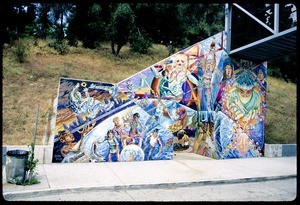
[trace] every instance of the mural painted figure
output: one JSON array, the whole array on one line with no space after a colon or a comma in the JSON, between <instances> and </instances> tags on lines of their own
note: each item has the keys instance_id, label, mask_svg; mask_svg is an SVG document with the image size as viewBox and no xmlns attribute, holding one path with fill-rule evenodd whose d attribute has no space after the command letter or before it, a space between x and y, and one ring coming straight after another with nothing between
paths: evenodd
<instances>
[{"instance_id":1,"label":"mural painted figure","mask_svg":"<svg viewBox=\"0 0 300 205\"><path fill-rule=\"evenodd\" d=\"M263 63L256 65L241 59L234 59L229 57L226 51L226 32L220 32L154 64L134 75L115 84L88 81L75 79L61 78L59 86L56 124L54 140L53 162L115 162L153 160L169 160L173 158L173 151L186 152L191 152L217 159L252 157L263 156L264 148L266 104L265 98L267 85L267 64Z\"/></svg>"}]
</instances>

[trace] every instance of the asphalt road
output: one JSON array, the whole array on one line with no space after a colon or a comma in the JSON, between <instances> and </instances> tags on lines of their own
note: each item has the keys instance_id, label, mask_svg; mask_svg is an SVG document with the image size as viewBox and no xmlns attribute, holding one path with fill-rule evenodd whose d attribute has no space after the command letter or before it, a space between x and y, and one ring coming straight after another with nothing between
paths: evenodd
<instances>
[{"instance_id":1,"label":"asphalt road","mask_svg":"<svg viewBox=\"0 0 300 205\"><path fill-rule=\"evenodd\" d=\"M297 197L297 177L286 178L286 179L241 183L196 185L185 187L163 187L139 189L124 189L98 190L81 191L81 192L72 190L63 192L62 194L48 195L39 196L38 194L34 196L30 195L24 198L24 194L21 199L14 195L12 198L7 198L8 201L294 201Z\"/></svg>"}]
</instances>

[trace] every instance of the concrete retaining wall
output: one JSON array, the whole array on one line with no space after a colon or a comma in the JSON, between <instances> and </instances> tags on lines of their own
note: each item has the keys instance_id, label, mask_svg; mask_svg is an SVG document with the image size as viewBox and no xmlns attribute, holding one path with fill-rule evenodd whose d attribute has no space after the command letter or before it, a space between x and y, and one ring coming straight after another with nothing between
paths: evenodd
<instances>
[{"instance_id":1,"label":"concrete retaining wall","mask_svg":"<svg viewBox=\"0 0 300 205\"><path fill-rule=\"evenodd\" d=\"M292 156L296 156L297 154L297 145L295 144L265 144L265 148L264 155L266 157L281 157Z\"/></svg>"},{"instance_id":2,"label":"concrete retaining wall","mask_svg":"<svg viewBox=\"0 0 300 205\"><path fill-rule=\"evenodd\" d=\"M35 148L34 154L34 158L39 160L39 162L37 163L43 164L52 163L52 160L53 146L47 145L36 145ZM29 147L25 145L9 145L5 146L2 146L2 163L3 165L6 164L6 152L10 150L29 150Z\"/></svg>"},{"instance_id":3,"label":"concrete retaining wall","mask_svg":"<svg viewBox=\"0 0 300 205\"><path fill-rule=\"evenodd\" d=\"M297 145L295 144L265 144L265 156L263 157L277 157L296 156L297 154ZM37 159L40 161L37 163L43 164L52 163L52 160L53 146L47 145L36 145L35 148L35 159ZM10 150L14 150L18 149L25 150L29 150L29 147L25 145L9 145L5 146L2 146L2 165L6 164L6 152Z\"/></svg>"}]
</instances>

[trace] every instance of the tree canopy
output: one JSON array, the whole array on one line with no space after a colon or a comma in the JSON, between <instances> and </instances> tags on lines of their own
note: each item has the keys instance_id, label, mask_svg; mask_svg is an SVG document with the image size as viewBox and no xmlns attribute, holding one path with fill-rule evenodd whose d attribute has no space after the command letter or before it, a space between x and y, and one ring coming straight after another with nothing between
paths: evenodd
<instances>
[{"instance_id":1,"label":"tree canopy","mask_svg":"<svg viewBox=\"0 0 300 205\"><path fill-rule=\"evenodd\" d=\"M97 3L89 2L73 4L65 3L32 3L24 4L7 2L4 6L5 15L12 19L11 23L7 22L4 26L6 35L14 38L18 38L23 35L31 35L37 38L44 38L48 37L60 39L67 38L71 44L79 40L82 41L85 47L94 48L97 42L107 41L111 41L113 45L117 45L117 50L112 45L112 52L117 54L122 46L127 43L131 35L141 30L153 43L161 43L167 45L172 41L173 45L181 48L197 42L223 30L224 20L224 4L182 4L154 3ZM8 37L3 42L9 42ZM25 27L32 28L25 31Z\"/></svg>"},{"instance_id":2,"label":"tree canopy","mask_svg":"<svg viewBox=\"0 0 300 205\"><path fill-rule=\"evenodd\" d=\"M83 46L92 49L97 47L102 42L111 42L112 53L117 56L120 54L121 49L126 43L130 43L131 50L134 52L147 53L149 47L154 43L159 43L172 48L182 49L211 36L224 30L225 18L225 4L219 3L179 3L175 4L167 3L129 3L101 2L97 3L89 1L85 2L67 3L27 3L4 1L1 7L2 19L11 19L3 21L3 34L2 43L11 43L15 40L27 36L44 39L49 38L56 39L59 44L68 39L69 45L76 46L78 41L82 42ZM292 6L288 4L281 4L280 9L281 15L287 15L284 22L281 22L283 28L290 27L296 22L292 22L289 16L292 12ZM260 12L260 14L266 14L267 4L261 3L254 4L249 3L242 6L255 8L253 12ZM271 27L273 21L269 16L261 15L258 17L264 21L267 20ZM237 37L241 42L249 40L252 36L241 35ZM242 28L245 21L240 20L235 23L239 24L237 28ZM272 8L267 13L272 13ZM231 36L234 38L237 32Z\"/></svg>"}]
</instances>

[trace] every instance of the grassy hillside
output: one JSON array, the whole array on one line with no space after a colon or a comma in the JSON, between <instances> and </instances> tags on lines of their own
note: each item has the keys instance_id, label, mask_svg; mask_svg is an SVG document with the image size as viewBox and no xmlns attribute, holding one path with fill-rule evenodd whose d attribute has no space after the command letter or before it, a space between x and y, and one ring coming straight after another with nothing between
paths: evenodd
<instances>
[{"instance_id":1,"label":"grassy hillside","mask_svg":"<svg viewBox=\"0 0 300 205\"><path fill-rule=\"evenodd\" d=\"M18 63L13 52L16 48L5 45L3 49L3 85L2 130L3 136L2 141L3 145L27 145L32 141L37 104L39 103L40 109L37 133L37 144L43 144L43 137L46 133L49 116L53 113L52 108L52 104L57 95L58 82L60 77L65 77L105 82L116 83L165 58L169 55L166 47L161 45L155 45L151 50L150 54L144 55L130 53L128 46L123 47L121 51L121 56L117 58L111 54L109 43L101 45L95 50L86 49L81 47L71 47L68 55L60 55L53 49L48 47L49 42L39 41L34 45L32 41L27 40L28 55L24 63ZM296 85L272 78L268 76L267 105L267 114L266 137L265 141L268 143L296 143Z\"/></svg>"},{"instance_id":2,"label":"grassy hillside","mask_svg":"<svg viewBox=\"0 0 300 205\"><path fill-rule=\"evenodd\" d=\"M297 143L296 127L297 113L296 106L297 102L296 89L296 85L292 83L287 83L282 80L270 77L268 77L267 81L268 85L266 98L267 102L266 121L267 121L266 128L266 143L274 144L278 143L283 144Z\"/></svg>"}]
</instances>

